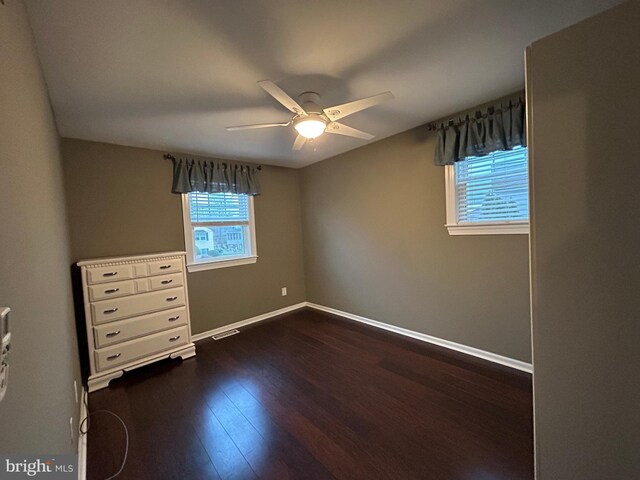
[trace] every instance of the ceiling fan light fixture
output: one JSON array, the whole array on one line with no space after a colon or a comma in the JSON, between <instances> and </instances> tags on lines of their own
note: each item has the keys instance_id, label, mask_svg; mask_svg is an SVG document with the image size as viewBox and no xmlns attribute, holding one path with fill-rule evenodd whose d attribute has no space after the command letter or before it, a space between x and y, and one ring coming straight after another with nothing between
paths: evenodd
<instances>
[{"instance_id":1,"label":"ceiling fan light fixture","mask_svg":"<svg viewBox=\"0 0 640 480\"><path fill-rule=\"evenodd\" d=\"M307 141L318 137L325 133L334 134L366 140L371 140L375 136L338 122L342 118L372 107L392 98L393 94L389 91L343 104L325 108L320 105L320 97L316 92L306 91L299 95L300 104L294 100L285 92L273 82L269 80L262 80L257 83L276 100L295 115L290 121L285 123L253 124L227 127L227 131L234 131L266 128L271 127L286 127L292 124L298 134L291 149L299 152Z\"/></svg>"},{"instance_id":2,"label":"ceiling fan light fixture","mask_svg":"<svg viewBox=\"0 0 640 480\"><path fill-rule=\"evenodd\" d=\"M310 139L317 138L325 132L326 126L326 122L319 118L311 118L308 117L300 119L294 123L294 127L300 135L306 138Z\"/></svg>"}]
</instances>

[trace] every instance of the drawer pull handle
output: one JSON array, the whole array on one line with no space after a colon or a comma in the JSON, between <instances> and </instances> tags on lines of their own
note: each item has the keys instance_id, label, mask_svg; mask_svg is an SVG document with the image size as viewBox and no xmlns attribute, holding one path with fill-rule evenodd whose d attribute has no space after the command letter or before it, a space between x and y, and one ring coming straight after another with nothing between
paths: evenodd
<instances>
[{"instance_id":1,"label":"drawer pull handle","mask_svg":"<svg viewBox=\"0 0 640 480\"><path fill-rule=\"evenodd\" d=\"M114 272L109 272L103 273L103 277L111 277L117 275L118 272L116 271L112 271Z\"/></svg>"},{"instance_id":2,"label":"drawer pull handle","mask_svg":"<svg viewBox=\"0 0 640 480\"><path fill-rule=\"evenodd\" d=\"M174 297L167 297L166 300L167 301L169 302L177 300L178 297L176 296L172 296Z\"/></svg>"},{"instance_id":3,"label":"drawer pull handle","mask_svg":"<svg viewBox=\"0 0 640 480\"><path fill-rule=\"evenodd\" d=\"M170 264L166 264L168 265L161 265L160 268L161 269L163 270L171 268L172 265Z\"/></svg>"},{"instance_id":4,"label":"drawer pull handle","mask_svg":"<svg viewBox=\"0 0 640 480\"><path fill-rule=\"evenodd\" d=\"M118 311L118 307L106 310L103 311L104 314L109 314L114 313Z\"/></svg>"},{"instance_id":5,"label":"drawer pull handle","mask_svg":"<svg viewBox=\"0 0 640 480\"><path fill-rule=\"evenodd\" d=\"M114 337L120 334L121 332L119 329L118 331L106 333L106 337Z\"/></svg>"},{"instance_id":6,"label":"drawer pull handle","mask_svg":"<svg viewBox=\"0 0 640 480\"><path fill-rule=\"evenodd\" d=\"M178 320L180 317L180 315L176 315L176 316L171 317L167 320L171 322Z\"/></svg>"},{"instance_id":7,"label":"drawer pull handle","mask_svg":"<svg viewBox=\"0 0 640 480\"><path fill-rule=\"evenodd\" d=\"M110 294L118 292L121 289L117 288L112 288L104 291L105 294Z\"/></svg>"},{"instance_id":8,"label":"drawer pull handle","mask_svg":"<svg viewBox=\"0 0 640 480\"><path fill-rule=\"evenodd\" d=\"M172 283L173 280L171 279L167 280L160 281L162 282L160 283L164 285Z\"/></svg>"},{"instance_id":9,"label":"drawer pull handle","mask_svg":"<svg viewBox=\"0 0 640 480\"><path fill-rule=\"evenodd\" d=\"M110 361L114 360L120 357L121 355L121 353L117 353L119 354L112 355L107 357L107 360Z\"/></svg>"},{"instance_id":10,"label":"drawer pull handle","mask_svg":"<svg viewBox=\"0 0 640 480\"><path fill-rule=\"evenodd\" d=\"M169 339L170 342L174 342L178 340L180 337L180 335L175 336L170 338Z\"/></svg>"}]
</instances>

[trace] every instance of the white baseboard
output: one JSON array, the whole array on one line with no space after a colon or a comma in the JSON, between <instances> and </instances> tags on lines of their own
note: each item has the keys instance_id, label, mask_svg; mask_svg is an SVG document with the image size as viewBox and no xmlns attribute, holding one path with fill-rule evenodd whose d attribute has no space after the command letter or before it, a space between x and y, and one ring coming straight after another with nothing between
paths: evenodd
<instances>
[{"instance_id":1,"label":"white baseboard","mask_svg":"<svg viewBox=\"0 0 640 480\"><path fill-rule=\"evenodd\" d=\"M204 332L192 335L192 341L198 341L229 330L246 326L255 323L302 308L307 307L332 314L363 323L395 333L453 350L522 371L532 373L532 364L454 342L371 319L332 308L309 302L302 302L287 307L233 323Z\"/></svg>"},{"instance_id":2,"label":"white baseboard","mask_svg":"<svg viewBox=\"0 0 640 480\"><path fill-rule=\"evenodd\" d=\"M306 306L318 310L329 313L399 334L450 349L519 370L525 372L532 373L532 364L475 348L407 329L346 312L309 302L306 302Z\"/></svg>"},{"instance_id":3,"label":"white baseboard","mask_svg":"<svg viewBox=\"0 0 640 480\"><path fill-rule=\"evenodd\" d=\"M78 480L86 480L87 460L87 435L80 433L81 422L85 419L88 414L86 406L88 402L87 396L88 394L85 388L82 388L81 392L80 411L78 423ZM86 429L86 424L84 426Z\"/></svg>"},{"instance_id":4,"label":"white baseboard","mask_svg":"<svg viewBox=\"0 0 640 480\"><path fill-rule=\"evenodd\" d=\"M269 312L253 317L230 324L197 334L192 334L192 341L196 342L201 340L226 331L246 326L255 323L305 307L307 304L305 301L300 303Z\"/></svg>"}]
</instances>

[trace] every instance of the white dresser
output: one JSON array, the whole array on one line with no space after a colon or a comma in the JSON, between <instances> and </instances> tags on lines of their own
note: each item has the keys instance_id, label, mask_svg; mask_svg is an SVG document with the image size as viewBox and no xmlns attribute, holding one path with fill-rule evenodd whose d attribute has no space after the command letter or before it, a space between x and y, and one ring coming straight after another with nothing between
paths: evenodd
<instances>
[{"instance_id":1,"label":"white dresser","mask_svg":"<svg viewBox=\"0 0 640 480\"><path fill-rule=\"evenodd\" d=\"M195 347L191 338L185 262L185 251L81 261L76 264L81 272L84 308L89 353L90 373L87 386L90 392L106 387L111 380L121 376L124 372L153 362L166 357L186 359L195 355Z\"/></svg>"}]
</instances>

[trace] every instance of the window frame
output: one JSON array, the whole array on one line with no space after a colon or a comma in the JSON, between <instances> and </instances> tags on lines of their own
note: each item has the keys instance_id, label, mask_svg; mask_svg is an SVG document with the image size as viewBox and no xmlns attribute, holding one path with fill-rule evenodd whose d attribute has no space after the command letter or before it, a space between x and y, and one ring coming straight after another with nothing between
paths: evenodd
<instances>
[{"instance_id":1,"label":"window frame","mask_svg":"<svg viewBox=\"0 0 640 480\"><path fill-rule=\"evenodd\" d=\"M454 165L445 165L445 172L446 226L449 235L484 235L507 234L529 234L530 230L529 220L514 220L478 222L467 222L459 223L457 219L457 205L458 199L456 195L455 169ZM530 179L528 185L528 191L530 195Z\"/></svg>"},{"instance_id":2,"label":"window frame","mask_svg":"<svg viewBox=\"0 0 640 480\"><path fill-rule=\"evenodd\" d=\"M194 253L194 244L193 225L191 221L189 197L188 193L181 194L182 200L182 216L184 233L185 247L187 254L187 268L188 272L194 272L206 270L223 268L256 263L258 258L257 249L254 204L254 196L248 195L248 206L249 220L247 226L249 230L250 250L250 254L245 256L231 257L222 258L217 260L213 259L209 259L205 261L196 261ZM238 224L238 221L229 221L230 224ZM227 222L219 222L223 224Z\"/></svg>"}]
</instances>

